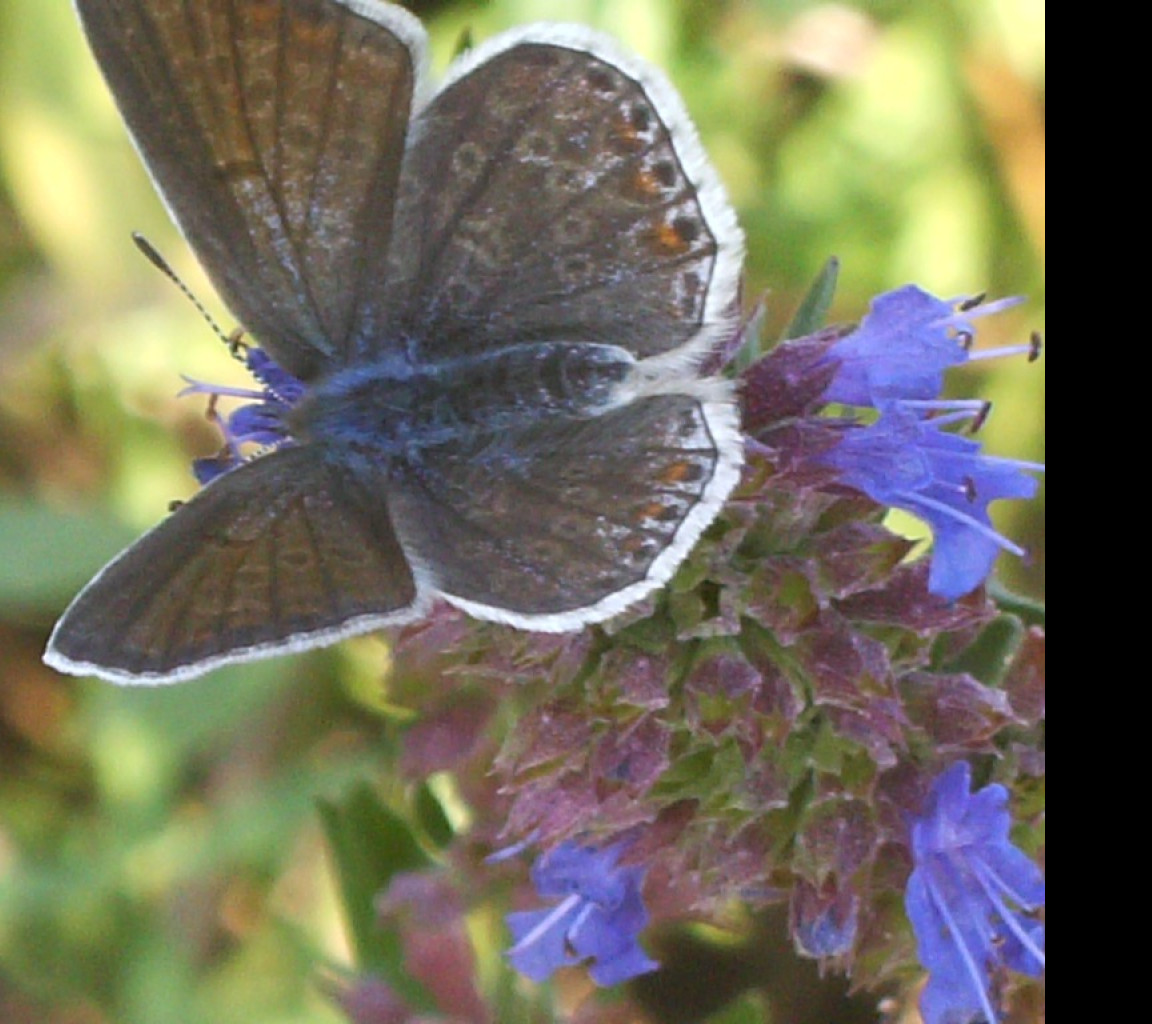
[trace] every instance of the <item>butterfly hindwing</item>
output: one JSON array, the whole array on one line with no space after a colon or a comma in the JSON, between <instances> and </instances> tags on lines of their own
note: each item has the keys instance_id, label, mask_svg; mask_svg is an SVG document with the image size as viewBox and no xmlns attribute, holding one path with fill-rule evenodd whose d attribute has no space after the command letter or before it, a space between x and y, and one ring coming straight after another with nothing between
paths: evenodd
<instances>
[{"instance_id":1,"label":"butterfly hindwing","mask_svg":"<svg viewBox=\"0 0 1152 1024\"><path fill-rule=\"evenodd\" d=\"M196 675L215 665L311 647L416 616L424 604L416 576L392 529L382 474L366 466L354 468L325 460L318 448L298 447L278 450L221 476L110 563L75 599L55 628L45 660L65 671L94 674L120 682L166 682Z\"/></svg>"},{"instance_id":2,"label":"butterfly hindwing","mask_svg":"<svg viewBox=\"0 0 1152 1024\"><path fill-rule=\"evenodd\" d=\"M728 403L681 394L663 394L641 398L592 419L535 425L469 445L429 450L394 483L394 515L407 544L426 563L439 591L451 602L480 617L542 631L562 631L605 619L666 582L736 482L740 458L733 454L736 420Z\"/></svg>"}]
</instances>

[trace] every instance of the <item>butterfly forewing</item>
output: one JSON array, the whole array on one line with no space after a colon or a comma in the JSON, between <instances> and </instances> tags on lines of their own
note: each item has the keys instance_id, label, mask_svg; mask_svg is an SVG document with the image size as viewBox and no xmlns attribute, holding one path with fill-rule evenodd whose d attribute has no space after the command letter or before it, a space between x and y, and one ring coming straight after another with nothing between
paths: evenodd
<instances>
[{"instance_id":1,"label":"butterfly forewing","mask_svg":"<svg viewBox=\"0 0 1152 1024\"><path fill-rule=\"evenodd\" d=\"M305 380L350 354L357 308L379 291L416 78L422 58L423 34L417 22L397 7L352 0L76 0L88 38L143 157L172 212L232 312L288 371Z\"/></svg>"},{"instance_id":2,"label":"butterfly forewing","mask_svg":"<svg viewBox=\"0 0 1152 1024\"><path fill-rule=\"evenodd\" d=\"M567 26L496 43L472 57L417 118L402 180L390 269L389 302L403 333L414 338L424 359L451 358L527 341L560 338L620 345L641 358L678 349L696 337L704 324L726 314L734 294L742 238L673 92L650 68L621 70L627 59L588 51L611 49L603 38ZM543 41L557 36L571 44Z\"/></svg>"},{"instance_id":3,"label":"butterfly forewing","mask_svg":"<svg viewBox=\"0 0 1152 1024\"><path fill-rule=\"evenodd\" d=\"M86 671L118 681L168 681L198 674L215 665L285 650L302 649L416 615L420 604L417 582L391 526L382 473L363 466L355 469L326 462L317 448L286 448L223 475L121 555L81 592L56 626L46 660L70 671Z\"/></svg>"}]
</instances>

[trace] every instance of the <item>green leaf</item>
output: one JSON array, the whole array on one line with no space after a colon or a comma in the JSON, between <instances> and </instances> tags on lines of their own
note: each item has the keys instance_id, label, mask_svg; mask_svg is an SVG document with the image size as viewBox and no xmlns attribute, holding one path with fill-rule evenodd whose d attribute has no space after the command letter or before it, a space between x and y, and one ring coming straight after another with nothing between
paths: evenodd
<instances>
[{"instance_id":1,"label":"green leaf","mask_svg":"<svg viewBox=\"0 0 1152 1024\"><path fill-rule=\"evenodd\" d=\"M731 368L738 375L758 360L763 353L762 334L767 314L766 299L761 297L746 320L742 329L743 341L732 361Z\"/></svg>"},{"instance_id":2,"label":"green leaf","mask_svg":"<svg viewBox=\"0 0 1152 1024\"><path fill-rule=\"evenodd\" d=\"M941 670L948 672L966 672L988 686L998 687L1002 685L1005 673L1024 639L1025 628L1020 619L1013 615L1004 614L997 617L980 632L975 641L952 658Z\"/></svg>"},{"instance_id":3,"label":"green leaf","mask_svg":"<svg viewBox=\"0 0 1152 1024\"><path fill-rule=\"evenodd\" d=\"M1043 603L1013 592L1009 590L997 581L993 580L987 584L986 590L988 595L1002 611L1018 616L1026 625L1043 627L1045 623L1045 607Z\"/></svg>"},{"instance_id":4,"label":"green leaf","mask_svg":"<svg viewBox=\"0 0 1152 1024\"><path fill-rule=\"evenodd\" d=\"M840 264L836 257L832 257L825 264L800 305L791 322L785 330L781 340L793 339L813 334L824 326L833 300L837 284Z\"/></svg>"},{"instance_id":5,"label":"green leaf","mask_svg":"<svg viewBox=\"0 0 1152 1024\"><path fill-rule=\"evenodd\" d=\"M414 798L414 812L418 823L430 842L438 848L446 847L454 837L454 832L450 822L440 802L426 783L422 783L416 790Z\"/></svg>"},{"instance_id":6,"label":"green leaf","mask_svg":"<svg viewBox=\"0 0 1152 1024\"><path fill-rule=\"evenodd\" d=\"M375 899L397 874L422 868L430 863L406 822L385 805L367 783L360 783L341 801L318 800L318 809L333 859L358 969L384 977L403 998L420 1007L431 1008L432 1004L423 989L403 972L403 948L398 930L382 925L375 908Z\"/></svg>"},{"instance_id":7,"label":"green leaf","mask_svg":"<svg viewBox=\"0 0 1152 1024\"><path fill-rule=\"evenodd\" d=\"M81 516L65 514L39 502L9 498L0 501L0 612L6 614L37 610L59 610L108 561L135 538L135 532L111 516L94 513Z\"/></svg>"},{"instance_id":8,"label":"green leaf","mask_svg":"<svg viewBox=\"0 0 1152 1024\"><path fill-rule=\"evenodd\" d=\"M463 56L473 49L475 45L474 35L471 26L467 26L459 33L452 52L452 59L453 61Z\"/></svg>"}]
</instances>

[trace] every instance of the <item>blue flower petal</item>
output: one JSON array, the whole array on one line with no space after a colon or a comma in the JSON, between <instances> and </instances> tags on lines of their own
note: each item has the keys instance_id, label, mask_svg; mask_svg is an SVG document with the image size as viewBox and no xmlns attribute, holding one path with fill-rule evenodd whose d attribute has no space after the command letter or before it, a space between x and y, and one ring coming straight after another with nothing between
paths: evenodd
<instances>
[{"instance_id":1,"label":"blue flower petal","mask_svg":"<svg viewBox=\"0 0 1152 1024\"><path fill-rule=\"evenodd\" d=\"M1022 906L1031 909L1041 906L1045 903L1045 879L1038 866L1024 852L1009 844L1005 836L1004 841L984 847L982 855L985 864L1007 891L1010 899Z\"/></svg>"},{"instance_id":2,"label":"blue flower petal","mask_svg":"<svg viewBox=\"0 0 1152 1024\"><path fill-rule=\"evenodd\" d=\"M919 958L930 974L920 1005L925 1024L963 1024L980 1019L997 1024L991 982L992 968L1004 967L1036 975L1043 970L1044 927L1027 913L1039 909L1044 899L1043 879L1038 867L1009 841L1008 791L995 783L971 794L969 765L959 761L938 777L922 813L910 821L914 867L906 891L906 909L916 935Z\"/></svg>"},{"instance_id":3,"label":"blue flower petal","mask_svg":"<svg viewBox=\"0 0 1152 1024\"><path fill-rule=\"evenodd\" d=\"M1033 496L1038 483L1024 472L1037 466L981 455L979 442L947 432L949 418L923 419L907 406L887 405L873 424L848 428L838 445L821 454L818 460L837 471L841 483L864 492L880 504L905 509L926 521L932 530L935 544L929 578L929 591L952 600L972 590L986 578L1002 549L1019 554L1023 551L994 531L986 508L993 500Z\"/></svg>"},{"instance_id":4,"label":"blue flower petal","mask_svg":"<svg viewBox=\"0 0 1152 1024\"><path fill-rule=\"evenodd\" d=\"M992 844L1007 841L1010 829L1009 792L1003 785L992 783L967 797L967 802L960 817L966 838L969 842ZM970 773L965 771L965 785L970 786ZM967 768L967 762L961 762Z\"/></svg>"},{"instance_id":5,"label":"blue flower petal","mask_svg":"<svg viewBox=\"0 0 1152 1024\"><path fill-rule=\"evenodd\" d=\"M619 903L625 893L622 876L616 872L616 864L623 848L617 845L599 849L579 846L575 843L568 842L560 844L540 857L532 869L533 884L542 897L563 896L575 891L600 905L609 906Z\"/></svg>"},{"instance_id":6,"label":"blue flower petal","mask_svg":"<svg viewBox=\"0 0 1152 1024\"><path fill-rule=\"evenodd\" d=\"M825 395L828 400L860 406L872 406L888 397L933 399L942 391L944 371L949 367L964 362L968 355L954 334L957 328L970 329L968 321L957 316L953 304L940 300L915 286L910 285L875 298L857 330L832 346L827 356L840 362L839 369Z\"/></svg>"},{"instance_id":7,"label":"blue flower petal","mask_svg":"<svg viewBox=\"0 0 1152 1024\"><path fill-rule=\"evenodd\" d=\"M1037 956L1033 950L1045 950L1045 926L1037 922L1025 922L1028 926L1025 930L1029 940L1028 946L1018 940L1014 934L999 934L998 939L1003 943L1002 956L1005 965L1015 971L1032 976L1042 975L1044 968L1043 959Z\"/></svg>"},{"instance_id":8,"label":"blue flower petal","mask_svg":"<svg viewBox=\"0 0 1152 1024\"><path fill-rule=\"evenodd\" d=\"M569 934L569 942L580 956L600 960L619 958L638 948L637 937L648 923L648 916L640 895L638 880L633 879L623 900L615 907L603 907L593 904L589 912Z\"/></svg>"},{"instance_id":9,"label":"blue flower petal","mask_svg":"<svg viewBox=\"0 0 1152 1024\"><path fill-rule=\"evenodd\" d=\"M619 867L618 861L626 846L618 844L598 849L567 841L541 856L532 868L532 880L541 897L561 900L553 909L509 914L507 920L515 941L507 956L516 969L533 980L542 981L558 968L582 961L590 961L589 974L598 985L613 985L659 967L644 952L637 939L649 920L641 895L645 869L640 866Z\"/></svg>"},{"instance_id":10,"label":"blue flower petal","mask_svg":"<svg viewBox=\"0 0 1152 1024\"><path fill-rule=\"evenodd\" d=\"M914 872L909 881L906 893L906 910L915 927L918 953L921 963L929 967L930 975L921 998L920 1009L925 1024L966 1024L994 1011L986 996L987 974L977 972L976 979L958 950L957 939L954 931L933 900L924 873Z\"/></svg>"},{"instance_id":11,"label":"blue flower petal","mask_svg":"<svg viewBox=\"0 0 1152 1024\"><path fill-rule=\"evenodd\" d=\"M253 376L264 385L269 392L284 404L293 405L303 397L305 390L304 384L287 371L278 366L269 354L259 347L251 346L246 350L245 362Z\"/></svg>"},{"instance_id":12,"label":"blue flower petal","mask_svg":"<svg viewBox=\"0 0 1152 1024\"><path fill-rule=\"evenodd\" d=\"M596 984L607 987L622 983L631 979L658 969L659 963L649 958L637 943L610 959L597 959L589 969L589 975Z\"/></svg>"},{"instance_id":13,"label":"blue flower petal","mask_svg":"<svg viewBox=\"0 0 1152 1024\"><path fill-rule=\"evenodd\" d=\"M236 465L234 461L226 457L217 456L194 459L192 463L192 471L197 481L202 487L223 475Z\"/></svg>"},{"instance_id":14,"label":"blue flower petal","mask_svg":"<svg viewBox=\"0 0 1152 1024\"><path fill-rule=\"evenodd\" d=\"M514 938L514 944L507 954L509 961L518 972L536 982L543 982L557 969L577 963L581 959L570 952L567 942L567 933L580 909L575 903L569 911L553 918L555 910L517 912L506 915L506 922Z\"/></svg>"},{"instance_id":15,"label":"blue flower petal","mask_svg":"<svg viewBox=\"0 0 1152 1024\"><path fill-rule=\"evenodd\" d=\"M975 590L991 573L1003 548L996 542L962 524L935 515L934 511L910 502L902 506L928 521L933 531L934 548L929 571L928 591L951 601Z\"/></svg>"},{"instance_id":16,"label":"blue flower petal","mask_svg":"<svg viewBox=\"0 0 1152 1024\"><path fill-rule=\"evenodd\" d=\"M975 318L997 312L1021 300L1009 299L974 308L966 301L942 300L911 284L876 297L857 329L830 347L826 357L839 363L836 374L825 394L826 400L876 409L894 401L928 401L941 394L946 369L974 358L969 349ZM1029 346L1020 345L996 353L1031 351Z\"/></svg>"},{"instance_id":17,"label":"blue flower petal","mask_svg":"<svg viewBox=\"0 0 1152 1024\"><path fill-rule=\"evenodd\" d=\"M203 485L244 463L249 456L243 452L241 446L257 446L261 448L275 448L292 442L286 423L286 415L305 392L305 385L275 363L267 353L253 345L245 350L246 366L263 387L261 391L214 385L193 381L180 394L206 394L212 397L208 413L223 434L227 450L225 455L193 461L193 472L199 482ZM253 400L235 409L226 419L216 412L215 403L219 398L236 398Z\"/></svg>"}]
</instances>

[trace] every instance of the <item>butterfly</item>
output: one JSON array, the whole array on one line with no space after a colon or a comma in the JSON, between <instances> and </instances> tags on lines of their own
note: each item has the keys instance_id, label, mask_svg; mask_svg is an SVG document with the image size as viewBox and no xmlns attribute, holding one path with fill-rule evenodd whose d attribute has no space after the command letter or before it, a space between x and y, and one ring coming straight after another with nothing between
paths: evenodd
<instances>
[{"instance_id":1,"label":"butterfly","mask_svg":"<svg viewBox=\"0 0 1152 1024\"><path fill-rule=\"evenodd\" d=\"M599 33L575 25L535 24L497 36L456 59L437 90L429 86L424 29L413 14L379 0L76 0L84 31L138 149L165 203L221 296L281 378L296 382L290 397L272 404L285 443L223 472L105 567L75 598L53 630L44 659L58 670L126 683L175 683L229 663L306 649L424 616L439 598L477 617L531 630L569 632L616 615L666 582L716 516L739 478L743 448L732 384L700 373L701 360L734 329L744 237L679 97L661 73Z\"/></svg>"}]
</instances>

